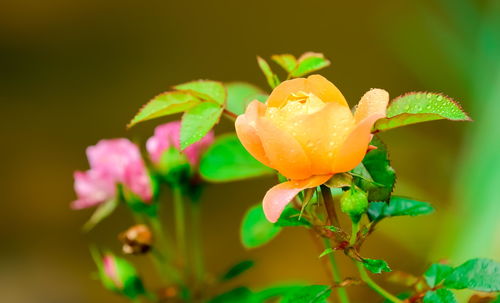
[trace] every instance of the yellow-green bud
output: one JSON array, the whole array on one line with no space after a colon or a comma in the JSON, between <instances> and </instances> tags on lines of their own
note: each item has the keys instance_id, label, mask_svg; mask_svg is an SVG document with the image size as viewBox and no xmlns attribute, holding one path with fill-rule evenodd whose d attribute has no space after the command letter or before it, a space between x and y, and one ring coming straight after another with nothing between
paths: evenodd
<instances>
[{"instance_id":1,"label":"yellow-green bud","mask_svg":"<svg viewBox=\"0 0 500 303\"><path fill-rule=\"evenodd\" d=\"M340 200L340 204L342 212L348 214L353 222L358 222L361 218L362 214L366 212L368 206L368 202L367 195L365 192L355 188L356 187L352 187L348 191L344 192Z\"/></svg>"}]
</instances>

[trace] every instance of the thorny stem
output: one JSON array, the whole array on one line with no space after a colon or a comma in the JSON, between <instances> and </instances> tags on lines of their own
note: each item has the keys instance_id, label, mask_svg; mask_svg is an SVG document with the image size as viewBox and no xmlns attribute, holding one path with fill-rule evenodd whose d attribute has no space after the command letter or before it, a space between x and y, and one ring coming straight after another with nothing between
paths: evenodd
<instances>
[{"instance_id":1,"label":"thorny stem","mask_svg":"<svg viewBox=\"0 0 500 303\"><path fill-rule=\"evenodd\" d=\"M342 277L335 258L334 253L330 253L328 254L330 263L332 276L335 283L335 284L339 285L342 281ZM341 303L348 303L350 302L348 296L348 294L345 288L340 286L336 288L337 290L337 294ZM331 244L329 239L323 237L323 241L326 248L332 248Z\"/></svg>"}]
</instances>

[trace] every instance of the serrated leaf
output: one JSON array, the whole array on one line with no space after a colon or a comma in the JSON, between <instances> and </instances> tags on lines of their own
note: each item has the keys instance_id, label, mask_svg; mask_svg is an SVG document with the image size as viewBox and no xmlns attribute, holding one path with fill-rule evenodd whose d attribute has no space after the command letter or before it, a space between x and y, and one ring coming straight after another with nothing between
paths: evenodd
<instances>
[{"instance_id":1,"label":"serrated leaf","mask_svg":"<svg viewBox=\"0 0 500 303\"><path fill-rule=\"evenodd\" d=\"M383 272L391 272L391 270L386 261L383 260L373 259L364 258L362 263L366 269L367 269L371 272L377 274L379 274Z\"/></svg>"},{"instance_id":2,"label":"serrated leaf","mask_svg":"<svg viewBox=\"0 0 500 303\"><path fill-rule=\"evenodd\" d=\"M240 262L239 262L231 267L232 268L229 268L225 274L221 276L220 280L223 281L227 281L236 277L240 275L254 266L255 262L251 260L245 260Z\"/></svg>"},{"instance_id":3,"label":"serrated leaf","mask_svg":"<svg viewBox=\"0 0 500 303\"><path fill-rule=\"evenodd\" d=\"M273 174L273 170L264 165L251 156L242 145L236 135L232 134L218 137L215 141L203 155L200 162L199 170L201 175L205 180L213 182L226 182L239 180Z\"/></svg>"},{"instance_id":4,"label":"serrated leaf","mask_svg":"<svg viewBox=\"0 0 500 303\"><path fill-rule=\"evenodd\" d=\"M240 231L240 235L243 246L247 248L255 248L263 245L267 243L277 236L281 230L281 228L270 222L266 219L263 211L261 203L254 206L247 211L243 219Z\"/></svg>"},{"instance_id":5,"label":"serrated leaf","mask_svg":"<svg viewBox=\"0 0 500 303\"><path fill-rule=\"evenodd\" d=\"M425 295L423 299L423 303L456 303L457 301L454 295L451 291L447 289L442 288L434 291L428 291Z\"/></svg>"},{"instance_id":6,"label":"serrated leaf","mask_svg":"<svg viewBox=\"0 0 500 303\"><path fill-rule=\"evenodd\" d=\"M403 197L393 196L389 203L381 202L370 202L368 209L368 215L371 221L377 221L382 219L386 217L403 216L413 216L424 215L429 214L434 212L434 209L430 203L424 202L409 199Z\"/></svg>"},{"instance_id":7,"label":"serrated leaf","mask_svg":"<svg viewBox=\"0 0 500 303\"><path fill-rule=\"evenodd\" d=\"M300 216L300 211L296 209L289 205L287 205L282 213L279 218L275 225L280 227L295 226L301 226L310 227L311 223L304 218Z\"/></svg>"},{"instance_id":8,"label":"serrated leaf","mask_svg":"<svg viewBox=\"0 0 500 303\"><path fill-rule=\"evenodd\" d=\"M307 286L295 290L283 297L282 301L279 303L326 303L327 301L326 299L330 296L331 292L331 287L324 285L310 285L312 286Z\"/></svg>"},{"instance_id":9,"label":"serrated leaf","mask_svg":"<svg viewBox=\"0 0 500 303\"><path fill-rule=\"evenodd\" d=\"M319 256L319 258L321 258L329 254L334 253L334 249L332 248L326 248Z\"/></svg>"},{"instance_id":10,"label":"serrated leaf","mask_svg":"<svg viewBox=\"0 0 500 303\"><path fill-rule=\"evenodd\" d=\"M429 121L444 119L455 121L471 121L470 117L465 113L457 102L450 98L441 94L435 93L415 92L411 92L396 98L390 103L387 109L387 117L377 121L374 127L374 131L383 131L403 126Z\"/></svg>"},{"instance_id":11,"label":"serrated leaf","mask_svg":"<svg viewBox=\"0 0 500 303\"><path fill-rule=\"evenodd\" d=\"M286 71L290 73L296 68L297 64L297 60L294 55L288 54L282 54L278 55L275 55L271 56L271 59L278 64Z\"/></svg>"},{"instance_id":12,"label":"serrated leaf","mask_svg":"<svg viewBox=\"0 0 500 303\"><path fill-rule=\"evenodd\" d=\"M240 82L233 82L225 84L227 91L227 96L226 109L236 115L240 115L244 113L248 104L253 100L257 100L261 102L265 102L268 96L258 87L248 83Z\"/></svg>"},{"instance_id":13,"label":"serrated leaf","mask_svg":"<svg viewBox=\"0 0 500 303\"><path fill-rule=\"evenodd\" d=\"M280 81L277 75L273 72L272 71L269 65L263 58L259 57L257 57L257 59L259 67L263 73L270 87L273 89L280 84Z\"/></svg>"},{"instance_id":14,"label":"serrated leaf","mask_svg":"<svg viewBox=\"0 0 500 303\"><path fill-rule=\"evenodd\" d=\"M188 93L182 92L166 92L168 93L161 94L155 97L142 107L126 127L131 127L137 124L137 123L185 111L200 103L200 100L196 97Z\"/></svg>"},{"instance_id":15,"label":"serrated leaf","mask_svg":"<svg viewBox=\"0 0 500 303\"><path fill-rule=\"evenodd\" d=\"M330 65L330 61L325 58L323 54L319 53L308 52L302 55L299 59L296 68L289 74L293 77L300 77L313 72L321 69Z\"/></svg>"},{"instance_id":16,"label":"serrated leaf","mask_svg":"<svg viewBox=\"0 0 500 303\"><path fill-rule=\"evenodd\" d=\"M223 84L220 82L208 80L197 80L174 86L175 89L187 91L196 96L202 99L216 102L220 105L224 105L226 97L226 90Z\"/></svg>"},{"instance_id":17,"label":"serrated leaf","mask_svg":"<svg viewBox=\"0 0 500 303\"><path fill-rule=\"evenodd\" d=\"M436 263L431 265L428 270L424 273L424 277L428 285L432 288L433 288L443 281L453 270L453 267L449 266L450 265Z\"/></svg>"},{"instance_id":18,"label":"serrated leaf","mask_svg":"<svg viewBox=\"0 0 500 303\"><path fill-rule=\"evenodd\" d=\"M458 289L462 289L466 288L479 291L490 292L495 292L500 291L500 263L489 259L484 259L479 258L470 260L455 268L448 276L445 280L444 285L449 288Z\"/></svg>"},{"instance_id":19,"label":"serrated leaf","mask_svg":"<svg viewBox=\"0 0 500 303\"><path fill-rule=\"evenodd\" d=\"M184 149L203 138L218 122L222 113L223 109L222 107L214 103L208 102L203 102L185 112L182 118L180 136L180 145L181 149Z\"/></svg>"},{"instance_id":20,"label":"serrated leaf","mask_svg":"<svg viewBox=\"0 0 500 303\"><path fill-rule=\"evenodd\" d=\"M87 232L94 228L96 225L110 215L115 210L119 203L119 200L115 198L107 201L100 205L94 212L88 221L84 224L83 228L82 228L84 232Z\"/></svg>"}]
</instances>

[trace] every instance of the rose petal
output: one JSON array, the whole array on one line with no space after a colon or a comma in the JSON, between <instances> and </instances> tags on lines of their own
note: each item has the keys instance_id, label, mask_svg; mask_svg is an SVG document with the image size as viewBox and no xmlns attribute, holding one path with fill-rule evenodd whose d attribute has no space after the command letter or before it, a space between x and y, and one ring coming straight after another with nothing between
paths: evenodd
<instances>
[{"instance_id":1,"label":"rose petal","mask_svg":"<svg viewBox=\"0 0 500 303\"><path fill-rule=\"evenodd\" d=\"M386 115L386 110L389 100L389 96L388 92L382 89L372 89L364 94L357 106L354 116L356 123L360 123L364 119L370 116L375 114L379 114Z\"/></svg>"},{"instance_id":2,"label":"rose petal","mask_svg":"<svg viewBox=\"0 0 500 303\"><path fill-rule=\"evenodd\" d=\"M301 91L305 91L306 85L306 78L295 78L297 79L288 80L284 81L273 90L266 102L267 106L275 107L279 107L285 104L290 94L295 93Z\"/></svg>"},{"instance_id":3,"label":"rose petal","mask_svg":"<svg viewBox=\"0 0 500 303\"><path fill-rule=\"evenodd\" d=\"M312 75L307 78L306 92L310 92L317 96L324 102L334 102L346 107L349 107L345 99L345 98L337 87L331 82L324 77L316 74L317 75Z\"/></svg>"}]
</instances>

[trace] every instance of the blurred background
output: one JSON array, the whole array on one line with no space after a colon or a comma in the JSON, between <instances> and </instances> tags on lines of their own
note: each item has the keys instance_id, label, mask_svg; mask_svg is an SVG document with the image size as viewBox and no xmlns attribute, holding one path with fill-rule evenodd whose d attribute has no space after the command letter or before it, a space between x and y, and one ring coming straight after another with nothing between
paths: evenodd
<instances>
[{"instance_id":1,"label":"blurred background","mask_svg":"<svg viewBox=\"0 0 500 303\"><path fill-rule=\"evenodd\" d=\"M476 122L471 123L433 122L394 130L382 135L389 147L398 178L396 192L433 203L438 210L433 216L395 219L383 223L365 248L364 255L388 260L392 268L420 274L430 262L447 258L456 264L474 256L500 258L499 233L500 143L498 119L500 109L500 1L445 0L435 1L222 1L129 1L1 0L0 5L0 134L2 139L0 179L2 207L0 214L0 301L21 303L94 302L122 302L126 301L104 290L99 282L90 279L95 267L88 253L88 243L96 243L118 251L116 235L132 222L125 210L120 210L89 234L82 234L81 227L92 211L71 211L68 204L74 199L72 172L88 168L84 149L101 139L125 136L144 142L152 133L154 126L167 120L154 120L127 131L124 127L144 102L175 84L195 79L245 80L266 88L266 83L256 64L255 55L267 57L279 53L323 52L333 64L321 73L337 85L353 106L370 87L385 88L394 97L406 92L425 90L444 93L460 101ZM212 272L219 273L236 261L248 258L256 260L257 266L232 284L248 283L256 289L279 281L304 281L323 284L327 281L313 244L305 232L290 227L268 246L246 252L239 243L239 225L245 210L260 200L265 192L275 181L269 178L209 187L204 202L203 222L207 263ZM360 285L349 290L359 302L370 302L371 291ZM147 261L140 259L147 283L155 283ZM215 130L219 134L233 130L230 122L224 122ZM354 275L353 267L344 258L340 267L349 275Z\"/></svg>"}]
</instances>

